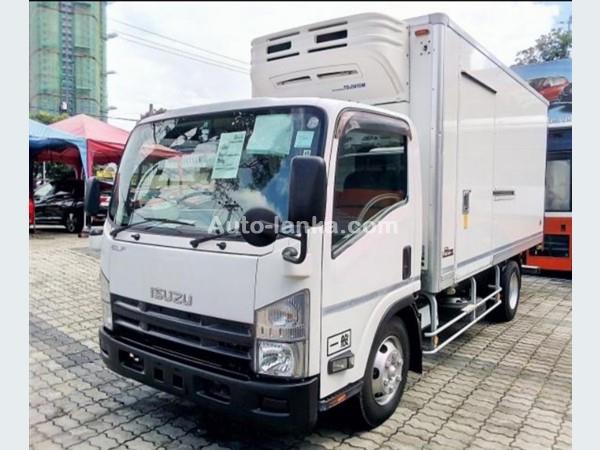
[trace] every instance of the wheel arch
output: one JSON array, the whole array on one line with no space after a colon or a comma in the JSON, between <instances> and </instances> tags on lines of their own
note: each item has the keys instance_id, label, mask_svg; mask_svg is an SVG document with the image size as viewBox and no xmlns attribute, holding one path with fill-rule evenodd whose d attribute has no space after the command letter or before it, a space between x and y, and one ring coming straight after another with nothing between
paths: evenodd
<instances>
[{"instance_id":1,"label":"wheel arch","mask_svg":"<svg viewBox=\"0 0 600 450\"><path fill-rule=\"evenodd\" d=\"M394 317L398 317L402 319L406 327L409 338L410 352L409 370L418 373L422 373L422 338L420 326L420 321L416 305L416 298L413 296L409 296L393 304L388 310L381 321L380 327Z\"/></svg>"}]
</instances>

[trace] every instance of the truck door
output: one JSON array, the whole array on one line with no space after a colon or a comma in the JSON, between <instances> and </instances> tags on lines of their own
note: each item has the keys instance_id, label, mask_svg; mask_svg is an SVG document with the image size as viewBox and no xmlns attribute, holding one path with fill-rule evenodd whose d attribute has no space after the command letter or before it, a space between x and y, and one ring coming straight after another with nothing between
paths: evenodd
<instances>
[{"instance_id":1,"label":"truck door","mask_svg":"<svg viewBox=\"0 0 600 450\"><path fill-rule=\"evenodd\" d=\"M457 277L462 278L489 264L491 258L489 254L492 244L492 204L495 110L496 93L467 72L462 72L459 85L459 112L457 170L457 214L456 251Z\"/></svg>"},{"instance_id":2,"label":"truck door","mask_svg":"<svg viewBox=\"0 0 600 450\"><path fill-rule=\"evenodd\" d=\"M332 356L351 351L355 356L354 368L321 379L321 394L326 395L363 376L372 339L384 309L414 291L414 284L419 282L420 249L415 249L415 207L418 203L409 172L409 162L412 158L408 125L402 120L376 114L356 111L342 113L339 119L330 164L328 195L334 201L328 201L327 219L331 221L332 233L325 233L323 252L323 278L321 369L326 373L327 363Z\"/></svg>"}]
</instances>

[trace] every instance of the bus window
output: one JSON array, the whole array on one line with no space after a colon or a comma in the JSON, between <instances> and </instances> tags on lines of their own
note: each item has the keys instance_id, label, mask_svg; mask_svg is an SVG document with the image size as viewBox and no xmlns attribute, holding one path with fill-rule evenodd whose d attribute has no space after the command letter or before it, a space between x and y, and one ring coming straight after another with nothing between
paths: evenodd
<instances>
[{"instance_id":1,"label":"bus window","mask_svg":"<svg viewBox=\"0 0 600 450\"><path fill-rule=\"evenodd\" d=\"M546 174L546 187L545 210L548 212L571 212L571 158L566 159L552 159L547 161Z\"/></svg>"}]
</instances>

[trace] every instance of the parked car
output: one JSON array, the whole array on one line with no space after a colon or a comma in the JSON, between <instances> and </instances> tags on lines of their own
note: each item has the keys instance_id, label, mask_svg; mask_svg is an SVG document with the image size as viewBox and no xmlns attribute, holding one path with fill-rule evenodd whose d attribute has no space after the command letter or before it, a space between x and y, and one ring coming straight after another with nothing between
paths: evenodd
<instances>
[{"instance_id":1,"label":"parked car","mask_svg":"<svg viewBox=\"0 0 600 450\"><path fill-rule=\"evenodd\" d=\"M547 77L542 77L529 80L529 84L545 98L550 102L558 100L562 92L567 86L569 84L569 80L563 76L551 76Z\"/></svg>"},{"instance_id":2,"label":"parked car","mask_svg":"<svg viewBox=\"0 0 600 450\"><path fill-rule=\"evenodd\" d=\"M567 103L572 102L572 83L569 83L563 90L558 100L561 102L565 102Z\"/></svg>"},{"instance_id":3,"label":"parked car","mask_svg":"<svg viewBox=\"0 0 600 450\"><path fill-rule=\"evenodd\" d=\"M64 225L68 232L73 233L78 233L82 230L84 222L84 210L83 206L84 202L84 180L67 179L66 180L54 181L44 184L37 188L34 193L35 211L35 218L36 224L57 224ZM103 221L106 217L112 189L112 185L108 183L101 183L100 213L93 217L94 221Z\"/></svg>"},{"instance_id":4,"label":"parked car","mask_svg":"<svg viewBox=\"0 0 600 450\"><path fill-rule=\"evenodd\" d=\"M33 225L34 223L34 221L35 209L33 200L30 197L29 199L29 225Z\"/></svg>"}]
</instances>

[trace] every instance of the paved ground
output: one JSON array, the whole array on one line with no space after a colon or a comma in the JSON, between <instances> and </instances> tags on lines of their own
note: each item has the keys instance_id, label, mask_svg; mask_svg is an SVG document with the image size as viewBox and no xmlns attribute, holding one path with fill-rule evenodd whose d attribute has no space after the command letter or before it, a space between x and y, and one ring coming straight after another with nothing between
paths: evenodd
<instances>
[{"instance_id":1,"label":"paved ground","mask_svg":"<svg viewBox=\"0 0 600 450\"><path fill-rule=\"evenodd\" d=\"M390 420L371 432L351 433L340 414L324 417L313 434L303 436L287 435L276 436L223 420L217 425L203 416L192 404L115 375L104 368L98 353L97 331L101 318L98 281L98 258L87 249L87 240L55 232L38 233L30 242L30 443L33 448L122 448L141 449L164 448L301 448L330 449L417 448L438 449L479 448L562 449L571 447L571 281L530 276L524 277L521 305L516 320L504 325L476 325L459 341L451 344L439 355L426 359L425 374L411 377L401 405Z\"/></svg>"}]
</instances>

